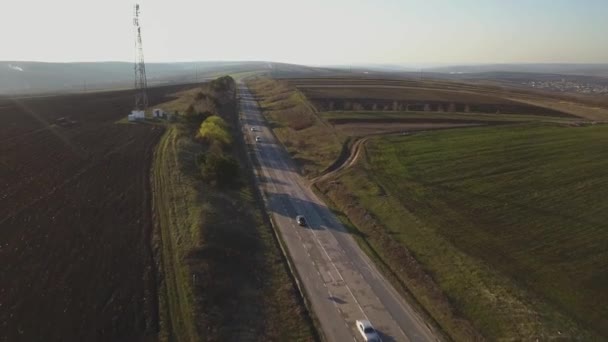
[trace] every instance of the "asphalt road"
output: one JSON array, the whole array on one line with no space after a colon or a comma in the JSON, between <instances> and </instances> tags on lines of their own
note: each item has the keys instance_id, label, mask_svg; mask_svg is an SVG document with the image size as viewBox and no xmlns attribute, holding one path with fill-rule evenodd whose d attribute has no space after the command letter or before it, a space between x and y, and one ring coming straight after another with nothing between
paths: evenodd
<instances>
[{"instance_id":1,"label":"asphalt road","mask_svg":"<svg viewBox=\"0 0 608 342\"><path fill-rule=\"evenodd\" d=\"M266 205L290 255L314 312L328 341L362 341L354 323L358 319L368 319L379 332L383 341L432 341L438 339L421 318L380 273L331 211L310 189L306 180L299 175L289 155L275 139L246 86L239 85L241 108L241 120L246 140L251 144L253 157L257 160L260 166L256 176L265 198ZM304 215L309 223L307 227L299 227L295 221L296 215ZM254 141L256 136L260 136L261 142ZM259 131L250 131L253 126Z\"/></svg>"}]
</instances>

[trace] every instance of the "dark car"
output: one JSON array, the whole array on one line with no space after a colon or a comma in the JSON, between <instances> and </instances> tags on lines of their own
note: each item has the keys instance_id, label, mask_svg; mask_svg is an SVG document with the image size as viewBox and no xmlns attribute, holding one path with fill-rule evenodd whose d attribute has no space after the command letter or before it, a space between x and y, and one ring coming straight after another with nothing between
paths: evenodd
<instances>
[{"instance_id":1,"label":"dark car","mask_svg":"<svg viewBox=\"0 0 608 342\"><path fill-rule=\"evenodd\" d=\"M300 215L296 216L296 221L298 225L302 226L306 226L307 224L305 219L304 216Z\"/></svg>"}]
</instances>

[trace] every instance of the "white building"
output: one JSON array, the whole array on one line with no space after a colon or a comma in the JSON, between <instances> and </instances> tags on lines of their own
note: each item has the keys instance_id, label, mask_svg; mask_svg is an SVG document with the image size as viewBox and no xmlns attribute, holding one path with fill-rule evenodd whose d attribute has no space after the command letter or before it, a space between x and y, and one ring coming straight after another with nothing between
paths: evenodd
<instances>
[{"instance_id":1,"label":"white building","mask_svg":"<svg viewBox=\"0 0 608 342\"><path fill-rule=\"evenodd\" d=\"M144 120L145 118L145 111L143 111L133 110L131 114L128 114L128 121L132 122L135 121Z\"/></svg>"}]
</instances>

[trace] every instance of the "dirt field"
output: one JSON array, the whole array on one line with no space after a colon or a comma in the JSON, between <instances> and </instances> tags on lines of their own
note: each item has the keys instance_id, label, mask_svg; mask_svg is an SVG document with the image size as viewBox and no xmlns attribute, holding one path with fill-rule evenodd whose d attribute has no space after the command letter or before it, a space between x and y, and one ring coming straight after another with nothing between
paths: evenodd
<instances>
[{"instance_id":1,"label":"dirt field","mask_svg":"<svg viewBox=\"0 0 608 342\"><path fill-rule=\"evenodd\" d=\"M466 123L396 123L389 125L381 123L360 124L356 123L347 123L336 126L336 129L343 134L350 136L364 136L377 134L401 132L407 133L407 132L453 128L459 128L483 125L484 124Z\"/></svg>"},{"instance_id":2,"label":"dirt field","mask_svg":"<svg viewBox=\"0 0 608 342\"><path fill-rule=\"evenodd\" d=\"M585 116L573 111L566 107L556 106L547 106L538 102L539 99L557 99L556 94L550 95L540 94L508 88L433 80L388 80L366 79L320 78L316 79L289 79L290 84L296 87L306 95L319 111L351 110L358 111L364 110L371 111L422 111L426 112L510 114L537 115L557 117L570 117ZM564 99L574 100L565 95Z\"/></svg>"},{"instance_id":3,"label":"dirt field","mask_svg":"<svg viewBox=\"0 0 608 342\"><path fill-rule=\"evenodd\" d=\"M555 110L512 101L496 97L452 91L420 88L389 88L385 86L379 87L350 87L346 86L338 88L299 87L311 101L319 111L348 110L420 111L431 112L451 112L513 114L524 114L569 117L572 115Z\"/></svg>"},{"instance_id":4,"label":"dirt field","mask_svg":"<svg viewBox=\"0 0 608 342\"><path fill-rule=\"evenodd\" d=\"M553 103L555 100L567 103L574 103L588 108L599 107L603 109L608 109L608 97L600 95L595 96L569 93L569 94L549 92L536 89L522 88L507 86L503 84L467 82L447 80L431 79L379 79L372 77L352 77L348 78L342 77L327 77L323 78L294 78L290 79L290 83L300 88L327 87L342 87L346 85L349 87L372 87L397 88L410 87L432 89L445 91L447 90L462 93L470 93L481 94L494 97L506 98L518 102L523 99L525 101L548 100ZM556 106L557 110L570 113L567 107Z\"/></svg>"},{"instance_id":5,"label":"dirt field","mask_svg":"<svg viewBox=\"0 0 608 342\"><path fill-rule=\"evenodd\" d=\"M151 222L149 170L152 150L163 130L162 126L147 124L114 124L116 120L125 116L132 106L133 91L16 99L0 98L0 114L3 124L0 129L0 261L3 266L0 270L0 341L120 341L155 340L158 329L156 283L152 253L150 246ZM188 86L172 86L152 89L149 94L152 104L167 101L168 95Z\"/></svg>"}]
</instances>

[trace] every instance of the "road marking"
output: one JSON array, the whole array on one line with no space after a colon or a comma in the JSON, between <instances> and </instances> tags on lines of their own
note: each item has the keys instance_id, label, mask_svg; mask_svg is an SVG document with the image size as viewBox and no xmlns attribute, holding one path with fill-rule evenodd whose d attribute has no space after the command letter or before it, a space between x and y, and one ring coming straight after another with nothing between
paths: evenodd
<instances>
[{"instance_id":1,"label":"road marking","mask_svg":"<svg viewBox=\"0 0 608 342\"><path fill-rule=\"evenodd\" d=\"M312 232L316 242L321 248L325 254L327 258L333 267L340 277L340 278L354 300L365 319L369 320L369 319L359 302L343 277L335 264L320 241L313 228ZM289 174L291 181L297 184L302 187L298 180L294 180ZM328 274L334 283L336 281L332 274L328 270ZM258 149L257 151L259 161L261 158L261 153ZM273 183L272 185L275 191L277 191L276 187ZM273 161L272 164L278 164L278 162ZM301 240L301 237L298 231L298 235ZM291 168L287 167L286 169L288 170ZM306 253L309 254L308 250L304 249L308 252ZM288 166L287 164L283 166Z\"/></svg>"},{"instance_id":2,"label":"road marking","mask_svg":"<svg viewBox=\"0 0 608 342\"><path fill-rule=\"evenodd\" d=\"M347 282L345 280L341 273L323 245L322 244L317 234L314 229L311 230L315 240L327 258L342 281L342 283L346 288L355 302L366 320L370 320L369 319L358 300L355 296ZM328 273L334 282L336 280L329 271ZM318 213L315 212L316 215L319 216ZM337 240L335 241L340 243Z\"/></svg>"},{"instance_id":3,"label":"road marking","mask_svg":"<svg viewBox=\"0 0 608 342\"><path fill-rule=\"evenodd\" d=\"M333 283L337 282L336 281L334 277L333 276L330 271L326 271L330 278Z\"/></svg>"},{"instance_id":4,"label":"road marking","mask_svg":"<svg viewBox=\"0 0 608 342\"><path fill-rule=\"evenodd\" d=\"M267 166L261 165L264 160L272 167L276 167L280 164L271 158L262 159L262 154L266 154L264 146L257 146L257 143L253 148L255 157L260 165L260 171L262 175L268 173ZM253 110L253 100L245 99L244 113L243 113L246 118L250 118L252 116L259 116L261 115L257 109ZM284 171L286 176L292 183L302 188L302 184L298 180L294 180L293 177L294 168L289 167L289 165L285 165L286 167ZM337 305L335 301L332 301L334 305L338 310L339 314L342 318L344 323L347 328L347 333L351 335L356 342L356 338L352 335L352 331L349 327L346 319ZM313 231L315 238L338 273L344 284L346 284L344 279L333 262ZM307 253L311 261L313 266L317 271L322 280L321 274L317 264L311 259L309 248L308 250L302 241L302 246ZM278 193L276 185L272 182L268 182L266 188L270 189L271 187L277 195ZM367 318L359 303L348 286L346 285L351 295L365 316ZM303 241L303 239L299 229L295 229L297 235L300 240ZM323 281L322 282L323 286L327 289L328 294L333 297L331 291ZM243 86L244 93L249 97L251 93ZM266 194L267 202L270 202L270 197L274 194ZM327 271L331 278L335 281L335 280L330 271ZM246 111L250 111L255 115L247 115ZM287 208L283 204L283 209L287 214ZM250 141L253 138L248 134L246 135ZM283 153L280 153L280 159L284 159ZM269 213L272 215L276 216L276 213ZM275 141L272 137L269 141ZM265 126L263 132L267 131ZM295 228L292 222L291 227ZM259 174L255 175L260 178ZM253 118L257 120L259 118Z\"/></svg>"}]
</instances>

